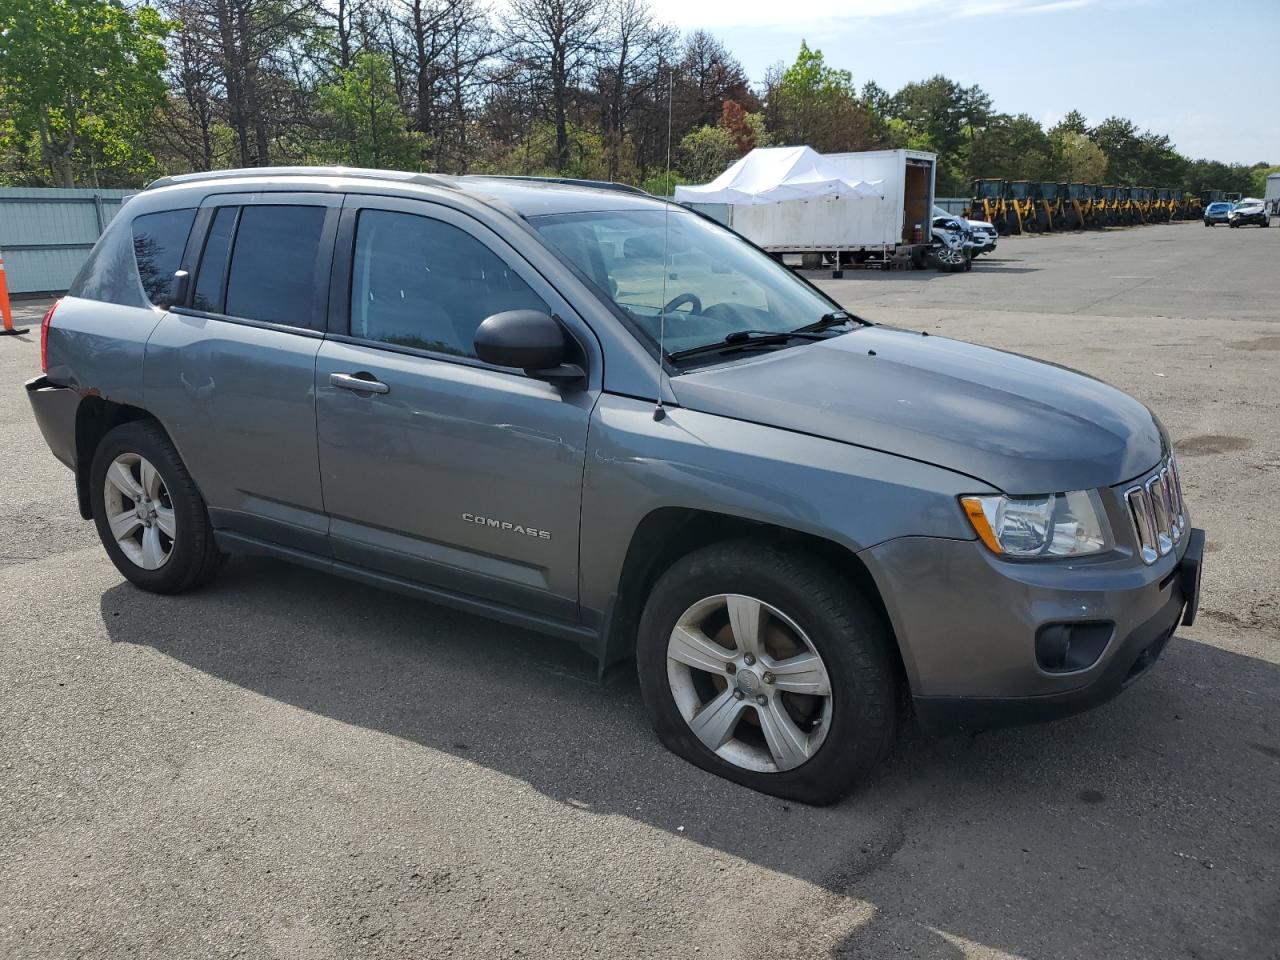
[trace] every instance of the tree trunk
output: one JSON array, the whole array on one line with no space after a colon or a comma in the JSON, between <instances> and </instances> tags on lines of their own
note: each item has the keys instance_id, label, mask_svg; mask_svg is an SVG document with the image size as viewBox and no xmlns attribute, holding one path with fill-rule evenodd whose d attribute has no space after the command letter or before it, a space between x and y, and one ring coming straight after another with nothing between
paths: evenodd
<instances>
[{"instance_id":1,"label":"tree trunk","mask_svg":"<svg viewBox=\"0 0 1280 960\"><path fill-rule=\"evenodd\" d=\"M351 66L351 30L348 11L348 0L338 0L336 16L336 22L339 46L340 67L345 70Z\"/></svg>"},{"instance_id":2,"label":"tree trunk","mask_svg":"<svg viewBox=\"0 0 1280 960\"><path fill-rule=\"evenodd\" d=\"M217 24L221 49L221 64L226 92L228 121L236 135L240 167L250 167L250 144L243 81L245 64L237 40L237 32L242 29L242 17L234 17L226 0L219 0L216 9Z\"/></svg>"},{"instance_id":3,"label":"tree trunk","mask_svg":"<svg viewBox=\"0 0 1280 960\"><path fill-rule=\"evenodd\" d=\"M565 52L560 46L552 53L553 107L556 141L555 169L559 173L567 166L569 159L569 143L567 129L567 87L565 73Z\"/></svg>"},{"instance_id":4,"label":"tree trunk","mask_svg":"<svg viewBox=\"0 0 1280 960\"><path fill-rule=\"evenodd\" d=\"M431 131L431 115L432 87L430 70L431 60L427 49L426 34L426 26L423 19L422 0L414 0L412 9L413 19L413 38L417 61L415 65L415 71L417 102L417 128L419 132L429 135Z\"/></svg>"}]
</instances>

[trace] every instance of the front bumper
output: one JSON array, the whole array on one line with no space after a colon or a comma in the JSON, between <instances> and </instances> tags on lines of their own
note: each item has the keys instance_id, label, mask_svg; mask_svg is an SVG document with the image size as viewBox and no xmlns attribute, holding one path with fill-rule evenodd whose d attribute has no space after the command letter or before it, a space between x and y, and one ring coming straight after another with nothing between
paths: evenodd
<instances>
[{"instance_id":1,"label":"front bumper","mask_svg":"<svg viewBox=\"0 0 1280 960\"><path fill-rule=\"evenodd\" d=\"M1117 695L1155 661L1180 621L1191 622L1197 605L1204 532L1194 529L1183 536L1177 550L1148 567L1129 558L1086 562L1018 563L996 559L977 542L903 537L860 553L876 582L899 641L919 721L932 732L1010 725L1060 717L1087 710ZM1069 673L1043 669L1036 655L1036 633L1055 624L1108 625L1111 632L1095 662Z\"/></svg>"}]
</instances>

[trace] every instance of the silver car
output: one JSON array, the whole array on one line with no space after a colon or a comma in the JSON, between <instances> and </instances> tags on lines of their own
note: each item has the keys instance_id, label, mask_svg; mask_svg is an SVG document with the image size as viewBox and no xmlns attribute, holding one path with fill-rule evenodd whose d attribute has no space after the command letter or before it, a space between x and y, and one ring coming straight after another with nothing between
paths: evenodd
<instances>
[{"instance_id":1,"label":"silver car","mask_svg":"<svg viewBox=\"0 0 1280 960\"><path fill-rule=\"evenodd\" d=\"M229 555L263 554L572 640L605 669L631 661L659 738L692 763L758 790L813 803L834 801L889 751L904 698L927 729L954 730L1067 715L1112 698L1153 665L1178 625L1196 614L1204 533L1191 527L1169 438L1154 414L1127 394L1056 365L860 319L724 227L630 189L509 179L294 167L166 177L129 201L105 231L71 289L41 325L43 372L26 387L51 451L75 473L80 515L95 524L109 559L138 588L168 595L208 584Z\"/></svg>"}]
</instances>

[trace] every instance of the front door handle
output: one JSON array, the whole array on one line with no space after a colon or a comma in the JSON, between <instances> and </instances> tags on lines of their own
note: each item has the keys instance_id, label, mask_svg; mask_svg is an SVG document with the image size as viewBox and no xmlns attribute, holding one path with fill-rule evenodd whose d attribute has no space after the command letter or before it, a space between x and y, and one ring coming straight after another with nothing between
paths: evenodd
<instances>
[{"instance_id":1,"label":"front door handle","mask_svg":"<svg viewBox=\"0 0 1280 960\"><path fill-rule=\"evenodd\" d=\"M331 386L353 391L358 393L379 394L387 394L391 390L388 385L377 380L370 374L363 371L357 374L331 373L329 378Z\"/></svg>"}]
</instances>

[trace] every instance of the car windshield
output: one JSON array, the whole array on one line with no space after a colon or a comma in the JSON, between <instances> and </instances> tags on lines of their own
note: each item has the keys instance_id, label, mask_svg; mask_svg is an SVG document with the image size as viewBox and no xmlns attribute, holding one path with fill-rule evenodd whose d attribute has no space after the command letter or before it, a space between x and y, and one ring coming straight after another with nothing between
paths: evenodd
<instances>
[{"instance_id":1,"label":"car windshield","mask_svg":"<svg viewBox=\"0 0 1280 960\"><path fill-rule=\"evenodd\" d=\"M1222 202L1214 203L1209 206L1208 211L1212 213L1225 212L1229 211L1232 206L1230 203Z\"/></svg>"},{"instance_id":2,"label":"car windshield","mask_svg":"<svg viewBox=\"0 0 1280 960\"><path fill-rule=\"evenodd\" d=\"M600 291L630 317L638 329L656 344L665 318L665 350L667 355L718 342L735 333L788 332L815 322L840 308L795 276L789 270L726 229L673 205L666 215L663 210L600 211L532 217L530 222L540 235L588 277Z\"/></svg>"}]
</instances>

